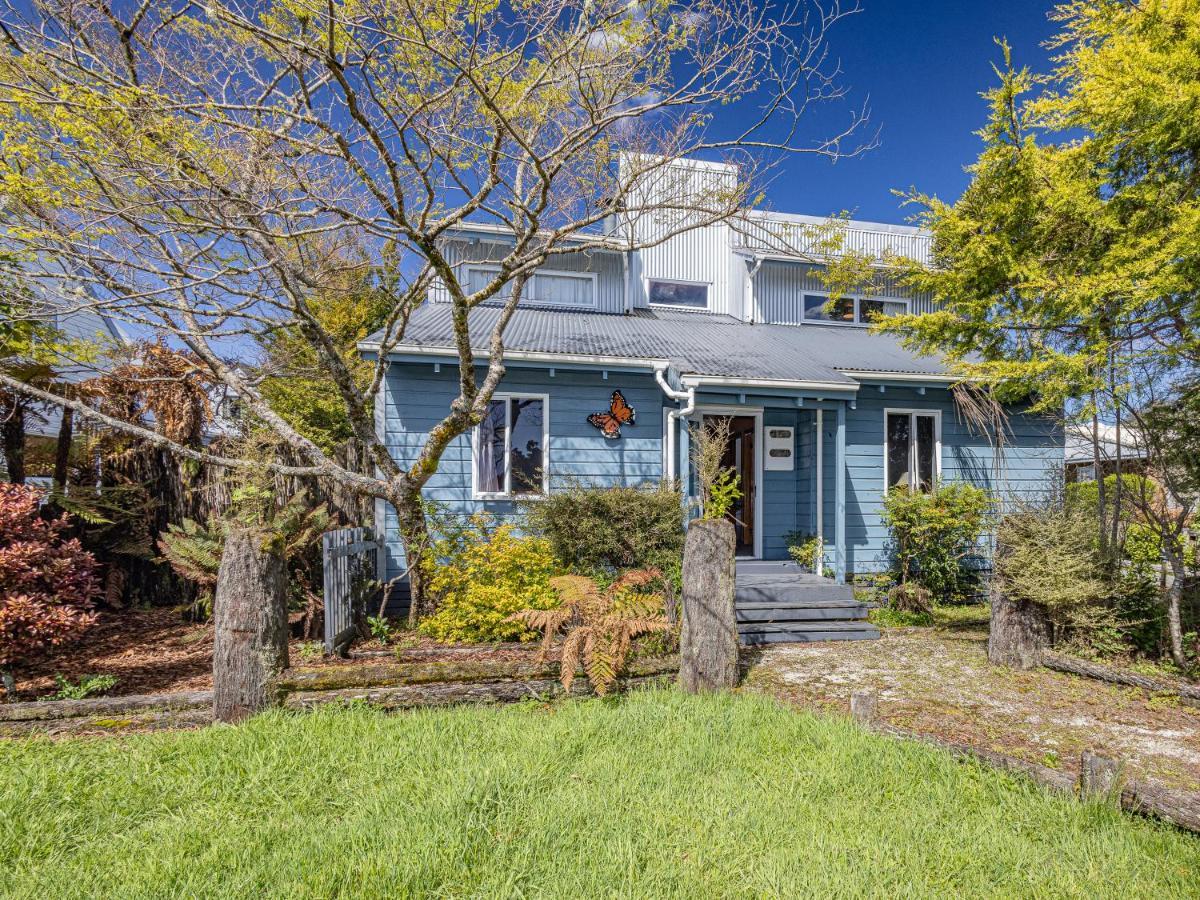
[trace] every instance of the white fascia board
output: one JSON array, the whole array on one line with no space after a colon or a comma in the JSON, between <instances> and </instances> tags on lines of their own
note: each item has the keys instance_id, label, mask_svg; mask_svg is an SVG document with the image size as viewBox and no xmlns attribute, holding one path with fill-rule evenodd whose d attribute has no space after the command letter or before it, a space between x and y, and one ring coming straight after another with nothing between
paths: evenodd
<instances>
[{"instance_id":1,"label":"white fascia board","mask_svg":"<svg viewBox=\"0 0 1200 900\"><path fill-rule=\"evenodd\" d=\"M497 242L511 243L515 240L515 236L511 229L506 226L489 223L464 222L447 229L444 235L448 240L465 240L494 238ZM578 233L561 239L566 243L585 245L597 250L616 252L622 252L627 247L601 234L591 235ZM545 235L551 232L539 232L539 235Z\"/></svg>"},{"instance_id":2,"label":"white fascia board","mask_svg":"<svg viewBox=\"0 0 1200 900\"><path fill-rule=\"evenodd\" d=\"M680 382L687 387L720 386L724 387L763 388L786 390L808 390L826 392L856 393L860 385L853 383L835 382L802 381L699 375L683 375Z\"/></svg>"},{"instance_id":3,"label":"white fascia board","mask_svg":"<svg viewBox=\"0 0 1200 900\"><path fill-rule=\"evenodd\" d=\"M916 374L896 372L867 372L851 370L839 369L842 374L861 382L921 382L937 384L956 384L966 380L959 376L944 374Z\"/></svg>"},{"instance_id":4,"label":"white fascia board","mask_svg":"<svg viewBox=\"0 0 1200 900\"><path fill-rule=\"evenodd\" d=\"M741 245L735 245L733 249L734 253L758 262L766 261L790 263L800 265L827 266L832 262L842 258L826 254L822 256L814 255L763 252ZM869 268L882 271L897 271L903 268L902 266L873 261L868 263Z\"/></svg>"},{"instance_id":5,"label":"white fascia board","mask_svg":"<svg viewBox=\"0 0 1200 900\"><path fill-rule=\"evenodd\" d=\"M505 349L503 355L505 360L537 362L549 365L588 365L658 369L668 369L671 361L664 359L638 358L598 355L554 353ZM389 355L408 355L450 357L458 358L457 348L398 345L390 350ZM381 347L375 342L358 342L357 349L362 352L378 353ZM479 354L486 355L487 350L479 350Z\"/></svg>"}]
</instances>

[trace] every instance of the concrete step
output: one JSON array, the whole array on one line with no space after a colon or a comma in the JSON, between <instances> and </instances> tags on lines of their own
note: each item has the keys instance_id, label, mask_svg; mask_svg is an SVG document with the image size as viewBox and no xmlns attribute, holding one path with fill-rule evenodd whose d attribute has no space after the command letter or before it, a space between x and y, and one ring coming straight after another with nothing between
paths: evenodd
<instances>
[{"instance_id":1,"label":"concrete step","mask_svg":"<svg viewBox=\"0 0 1200 900\"><path fill-rule=\"evenodd\" d=\"M750 646L778 643L807 643L823 641L872 640L880 637L879 629L864 621L856 622L761 623L739 625L739 634L743 645Z\"/></svg>"},{"instance_id":2,"label":"concrete step","mask_svg":"<svg viewBox=\"0 0 1200 900\"><path fill-rule=\"evenodd\" d=\"M839 621L848 621L866 619L868 607L858 602L837 600L833 601L807 601L784 603L774 602L736 603L737 622L783 622L816 620Z\"/></svg>"}]
</instances>

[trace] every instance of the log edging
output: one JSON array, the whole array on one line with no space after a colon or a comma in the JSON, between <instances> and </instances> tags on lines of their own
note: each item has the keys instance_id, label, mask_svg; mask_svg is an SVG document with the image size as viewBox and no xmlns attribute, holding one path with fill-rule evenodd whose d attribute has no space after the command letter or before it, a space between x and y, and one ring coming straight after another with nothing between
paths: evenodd
<instances>
[{"instance_id":1,"label":"log edging","mask_svg":"<svg viewBox=\"0 0 1200 900\"><path fill-rule=\"evenodd\" d=\"M1172 694L1189 705L1200 706L1200 686L1177 684L1149 676L1118 670L1099 664L1051 651L1042 651L1041 662L1044 667L1057 671L1091 678L1108 683L1137 687L1158 694Z\"/></svg>"},{"instance_id":2,"label":"log edging","mask_svg":"<svg viewBox=\"0 0 1200 900\"><path fill-rule=\"evenodd\" d=\"M87 698L79 700L47 700L4 704L0 704L0 722L37 721L125 714L137 712L184 710L211 706L213 699L213 691L178 692Z\"/></svg>"},{"instance_id":3,"label":"log edging","mask_svg":"<svg viewBox=\"0 0 1200 900\"><path fill-rule=\"evenodd\" d=\"M1092 801L1110 802L1128 812L1156 818L1187 831L1200 833L1200 793L1175 790L1155 780L1125 778L1125 765L1121 761L1109 760L1089 752L1083 753L1079 778L1062 771L1005 754L900 728L876 718L877 698L872 691L857 691L852 709L853 718L862 726L873 732L945 750L956 756L973 759L997 769L1025 776L1042 786L1085 802ZM1109 780L1097 789L1097 772L1108 772Z\"/></svg>"}]
</instances>

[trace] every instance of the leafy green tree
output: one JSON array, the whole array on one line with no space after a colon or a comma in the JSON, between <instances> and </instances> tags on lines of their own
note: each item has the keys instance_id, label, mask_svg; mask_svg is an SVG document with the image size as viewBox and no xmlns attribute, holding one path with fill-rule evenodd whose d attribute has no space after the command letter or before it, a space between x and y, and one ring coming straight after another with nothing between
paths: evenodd
<instances>
[{"instance_id":1,"label":"leafy green tree","mask_svg":"<svg viewBox=\"0 0 1200 900\"><path fill-rule=\"evenodd\" d=\"M1200 73L1195 52L1200 43L1200 0L1072 0L1057 7L1051 17L1059 23L1053 71L1043 76L1013 65L1010 47L1003 43L998 85L986 93L991 115L980 133L984 149L969 170L972 182L954 204L914 190L908 196L933 236L933 267L909 267L909 281L941 303L933 315L892 317L877 327L900 334L916 349L946 354L964 378L988 386L1002 401L1032 398L1034 410L1057 412L1072 404L1082 416L1137 420L1143 410L1160 407L1172 384L1195 373L1200 361L1200 125ZM1171 595L1172 655L1182 664L1177 597ZM1106 492L1101 484L1098 508L1102 549L1110 542ZM1166 461L1151 456L1150 467L1161 475ZM1184 521L1177 516L1164 530L1178 533Z\"/></svg>"}]
</instances>

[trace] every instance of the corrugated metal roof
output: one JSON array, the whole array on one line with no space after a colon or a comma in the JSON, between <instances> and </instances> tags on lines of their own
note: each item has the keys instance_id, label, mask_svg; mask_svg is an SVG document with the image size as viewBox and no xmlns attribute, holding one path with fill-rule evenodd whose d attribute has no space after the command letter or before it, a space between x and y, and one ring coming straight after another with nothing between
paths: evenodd
<instances>
[{"instance_id":1,"label":"corrugated metal roof","mask_svg":"<svg viewBox=\"0 0 1200 900\"><path fill-rule=\"evenodd\" d=\"M517 309L505 331L505 345L508 350L546 354L581 355L668 361L679 373L719 377L854 385L854 381L839 370L885 374L940 375L947 371L940 358L919 356L903 349L895 337L869 334L865 329L833 325L788 326L744 323L728 316L650 309L620 315L539 309ZM397 353L407 348L453 350L452 305L445 303L427 303L413 313ZM471 313L472 345L485 352L488 338L501 310L480 307ZM379 332L365 340L364 347L379 343Z\"/></svg>"}]
</instances>

